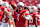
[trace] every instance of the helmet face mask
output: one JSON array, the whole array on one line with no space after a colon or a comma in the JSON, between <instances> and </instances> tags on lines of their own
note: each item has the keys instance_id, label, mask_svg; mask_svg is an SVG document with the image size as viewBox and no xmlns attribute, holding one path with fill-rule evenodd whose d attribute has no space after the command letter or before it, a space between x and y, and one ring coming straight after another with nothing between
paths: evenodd
<instances>
[{"instance_id":1,"label":"helmet face mask","mask_svg":"<svg viewBox=\"0 0 40 27\"><path fill-rule=\"evenodd\" d=\"M17 6L22 8L24 7L22 6Z\"/></svg>"},{"instance_id":2,"label":"helmet face mask","mask_svg":"<svg viewBox=\"0 0 40 27\"><path fill-rule=\"evenodd\" d=\"M18 10L22 10L24 6L24 3L23 2L19 2L17 5Z\"/></svg>"},{"instance_id":3,"label":"helmet face mask","mask_svg":"<svg viewBox=\"0 0 40 27\"><path fill-rule=\"evenodd\" d=\"M20 10L20 12L23 8L24 7L18 6L18 10Z\"/></svg>"}]
</instances>

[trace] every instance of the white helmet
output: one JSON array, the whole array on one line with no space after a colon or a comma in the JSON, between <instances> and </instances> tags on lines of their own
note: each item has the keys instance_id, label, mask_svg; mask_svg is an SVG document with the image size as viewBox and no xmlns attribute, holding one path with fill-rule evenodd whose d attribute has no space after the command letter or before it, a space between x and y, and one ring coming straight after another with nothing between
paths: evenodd
<instances>
[{"instance_id":1,"label":"white helmet","mask_svg":"<svg viewBox=\"0 0 40 27\"><path fill-rule=\"evenodd\" d=\"M29 11L32 12L37 12L38 10L36 6L29 6Z\"/></svg>"},{"instance_id":2,"label":"white helmet","mask_svg":"<svg viewBox=\"0 0 40 27\"><path fill-rule=\"evenodd\" d=\"M33 6L34 8L34 12L37 12L38 10L39 9L35 6Z\"/></svg>"},{"instance_id":3,"label":"white helmet","mask_svg":"<svg viewBox=\"0 0 40 27\"><path fill-rule=\"evenodd\" d=\"M37 8L40 8L40 4L37 4Z\"/></svg>"},{"instance_id":4,"label":"white helmet","mask_svg":"<svg viewBox=\"0 0 40 27\"><path fill-rule=\"evenodd\" d=\"M24 3L23 2L19 2L17 5L17 6L22 5L20 6L24 6Z\"/></svg>"},{"instance_id":5,"label":"white helmet","mask_svg":"<svg viewBox=\"0 0 40 27\"><path fill-rule=\"evenodd\" d=\"M8 9L9 5L8 2L4 2L3 1L2 6L6 6Z\"/></svg>"}]
</instances>

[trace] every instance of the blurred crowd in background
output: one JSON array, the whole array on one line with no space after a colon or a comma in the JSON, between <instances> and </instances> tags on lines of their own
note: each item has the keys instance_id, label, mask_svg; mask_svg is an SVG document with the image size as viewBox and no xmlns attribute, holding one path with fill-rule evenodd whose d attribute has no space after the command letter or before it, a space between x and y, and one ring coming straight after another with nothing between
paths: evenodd
<instances>
[{"instance_id":1,"label":"blurred crowd in background","mask_svg":"<svg viewBox=\"0 0 40 27\"><path fill-rule=\"evenodd\" d=\"M39 13L39 16L40 16L40 0L0 0L0 5L6 6L8 9L14 9L12 10L12 13L14 10L17 10L17 8L21 7L21 8L23 8L23 10L28 10L31 15L31 13L37 13L38 16L38 13ZM24 8L21 6L18 7L18 5L17 5L20 2L24 3ZM37 21L36 21L36 24L33 24L33 27L36 25L37 26ZM12 20L12 24L13 24L13 19L11 19ZM35 19L33 23L35 22ZM32 27L29 25L29 27ZM23 5L22 3L21 5ZM40 27L39 25L38 27ZM1 3L2 2L2 4ZM33 17L34 18L34 16ZM16 22L16 21L14 20ZM39 18L40 18L40 17ZM39 21L40 22L40 21ZM16 24L15 24L16 25ZM40 25L40 24L39 24Z\"/></svg>"},{"instance_id":2,"label":"blurred crowd in background","mask_svg":"<svg viewBox=\"0 0 40 27\"><path fill-rule=\"evenodd\" d=\"M40 0L7 0L9 2L14 1L17 5L18 2L22 2L28 6L33 5L37 6L35 5L40 4ZM6 0L4 0L2 0L4 1Z\"/></svg>"}]
</instances>

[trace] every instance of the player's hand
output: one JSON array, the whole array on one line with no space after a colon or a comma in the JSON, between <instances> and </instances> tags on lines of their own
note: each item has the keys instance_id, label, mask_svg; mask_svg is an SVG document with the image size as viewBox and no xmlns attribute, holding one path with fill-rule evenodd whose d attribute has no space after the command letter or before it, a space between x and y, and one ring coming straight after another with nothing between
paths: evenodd
<instances>
[{"instance_id":1,"label":"player's hand","mask_svg":"<svg viewBox=\"0 0 40 27\"><path fill-rule=\"evenodd\" d=\"M30 20L32 20L32 17L30 15L26 16L25 15L23 12L23 16L22 14L23 18Z\"/></svg>"},{"instance_id":2,"label":"player's hand","mask_svg":"<svg viewBox=\"0 0 40 27\"><path fill-rule=\"evenodd\" d=\"M29 20L32 20L32 17L30 15Z\"/></svg>"},{"instance_id":3,"label":"player's hand","mask_svg":"<svg viewBox=\"0 0 40 27\"><path fill-rule=\"evenodd\" d=\"M22 17L25 18L25 14L23 13Z\"/></svg>"}]
</instances>

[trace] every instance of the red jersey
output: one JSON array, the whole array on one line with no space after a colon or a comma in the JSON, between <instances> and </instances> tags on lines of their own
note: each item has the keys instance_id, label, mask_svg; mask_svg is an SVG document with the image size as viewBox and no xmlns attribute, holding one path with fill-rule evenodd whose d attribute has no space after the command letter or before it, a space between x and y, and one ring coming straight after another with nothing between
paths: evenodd
<instances>
[{"instance_id":1,"label":"red jersey","mask_svg":"<svg viewBox=\"0 0 40 27\"><path fill-rule=\"evenodd\" d=\"M4 9L7 7L1 6L0 9L0 20L1 22L4 14Z\"/></svg>"},{"instance_id":2,"label":"red jersey","mask_svg":"<svg viewBox=\"0 0 40 27\"><path fill-rule=\"evenodd\" d=\"M5 13L3 16L2 22L4 23L8 22L6 20L7 16Z\"/></svg>"},{"instance_id":3,"label":"red jersey","mask_svg":"<svg viewBox=\"0 0 40 27\"><path fill-rule=\"evenodd\" d=\"M29 15L28 11L29 13L29 11L24 10L26 11L23 10L19 12L17 12L15 11L13 15L13 16L16 21L16 27L26 27L28 23L27 24L27 20L22 17L23 13L25 13L25 16Z\"/></svg>"},{"instance_id":4,"label":"red jersey","mask_svg":"<svg viewBox=\"0 0 40 27\"><path fill-rule=\"evenodd\" d=\"M38 13L30 13L30 15L31 15L33 19L31 20L29 20L29 25L35 25L35 18L37 14Z\"/></svg>"},{"instance_id":5,"label":"red jersey","mask_svg":"<svg viewBox=\"0 0 40 27\"><path fill-rule=\"evenodd\" d=\"M4 6L0 6L0 21L3 21L4 18L5 20L4 16L4 12L5 8L7 9L5 10L11 11L5 7ZM6 17L8 16L6 15L5 15Z\"/></svg>"},{"instance_id":6,"label":"red jersey","mask_svg":"<svg viewBox=\"0 0 40 27\"><path fill-rule=\"evenodd\" d=\"M6 14L6 12L3 16L2 22L5 23L6 23L10 20L9 19ZM6 10L10 12L12 10L8 9Z\"/></svg>"},{"instance_id":7,"label":"red jersey","mask_svg":"<svg viewBox=\"0 0 40 27\"><path fill-rule=\"evenodd\" d=\"M40 14L38 14L37 18L37 22L39 26L40 24Z\"/></svg>"}]
</instances>

